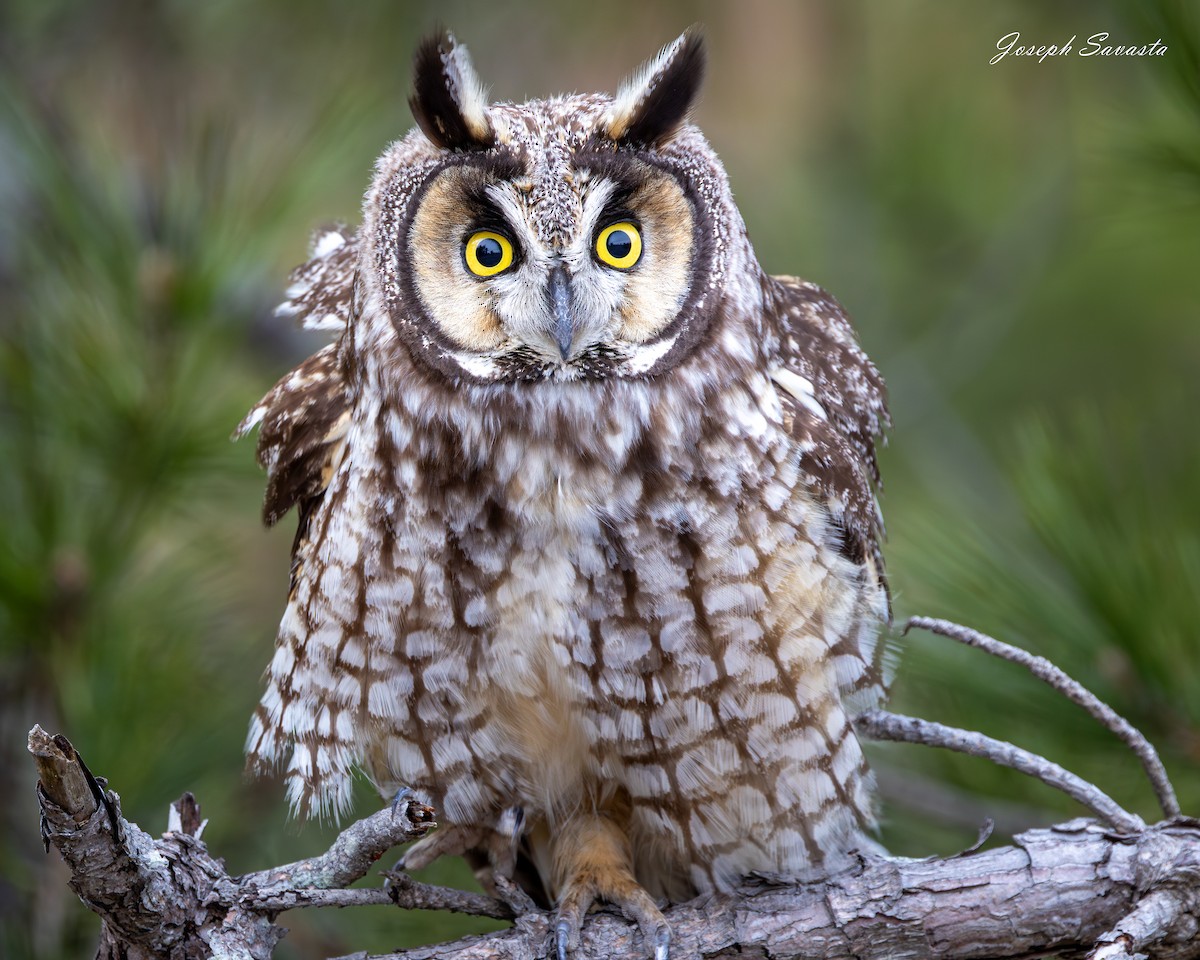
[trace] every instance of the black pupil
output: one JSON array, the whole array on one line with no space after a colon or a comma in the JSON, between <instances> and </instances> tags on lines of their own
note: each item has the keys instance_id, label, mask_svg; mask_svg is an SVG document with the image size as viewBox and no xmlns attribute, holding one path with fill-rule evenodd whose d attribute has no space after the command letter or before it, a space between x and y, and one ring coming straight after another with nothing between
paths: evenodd
<instances>
[{"instance_id":1,"label":"black pupil","mask_svg":"<svg viewBox=\"0 0 1200 960\"><path fill-rule=\"evenodd\" d=\"M500 264L503 257L503 248L498 240L491 238L483 238L476 244L475 254L478 261L484 268L493 268Z\"/></svg>"},{"instance_id":2,"label":"black pupil","mask_svg":"<svg viewBox=\"0 0 1200 960\"><path fill-rule=\"evenodd\" d=\"M633 245L632 238L626 230L615 230L606 237L606 249L610 256L618 260L623 259L631 253Z\"/></svg>"}]
</instances>

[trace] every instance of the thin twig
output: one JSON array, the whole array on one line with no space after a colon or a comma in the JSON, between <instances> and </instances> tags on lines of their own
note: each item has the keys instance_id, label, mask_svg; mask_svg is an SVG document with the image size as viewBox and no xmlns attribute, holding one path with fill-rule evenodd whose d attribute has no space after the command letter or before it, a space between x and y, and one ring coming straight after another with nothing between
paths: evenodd
<instances>
[{"instance_id":1,"label":"thin twig","mask_svg":"<svg viewBox=\"0 0 1200 960\"><path fill-rule=\"evenodd\" d=\"M239 899L240 906L250 910L275 913L298 908L396 905L406 909L441 910L502 920L514 920L514 913L508 906L488 896L420 882L403 873L384 871L382 875L389 881L386 887L342 889L294 888L281 889L277 887L264 891L252 889Z\"/></svg>"},{"instance_id":2,"label":"thin twig","mask_svg":"<svg viewBox=\"0 0 1200 960\"><path fill-rule=\"evenodd\" d=\"M327 889L345 887L364 876L375 862L392 847L422 837L431 829L437 826L432 808L411 799L400 809L385 808L352 825L340 834L324 854L283 866L248 875L243 881L257 885L264 896L273 896L277 892L305 889Z\"/></svg>"},{"instance_id":3,"label":"thin twig","mask_svg":"<svg viewBox=\"0 0 1200 960\"><path fill-rule=\"evenodd\" d=\"M912 617L907 624L904 631L915 627L953 639L1024 667L1032 674L1086 710L1089 714L1126 743L1139 759L1152 785L1164 815L1168 818L1178 817L1181 812L1175 792L1156 750L1143 735L1126 720L1088 690L1048 660L969 628L945 620L923 617Z\"/></svg>"},{"instance_id":4,"label":"thin twig","mask_svg":"<svg viewBox=\"0 0 1200 960\"><path fill-rule=\"evenodd\" d=\"M391 905L392 901L386 889L380 887L322 890L313 888L272 891L267 895L249 894L239 899L239 905L249 910L276 913L292 909L315 907L340 907L383 905Z\"/></svg>"},{"instance_id":5,"label":"thin twig","mask_svg":"<svg viewBox=\"0 0 1200 960\"><path fill-rule=\"evenodd\" d=\"M485 895L419 882L403 872L385 871L381 874L389 880L388 886L382 891L389 901L404 909L442 910L502 920L514 920L514 912L508 905Z\"/></svg>"},{"instance_id":6,"label":"thin twig","mask_svg":"<svg viewBox=\"0 0 1200 960\"><path fill-rule=\"evenodd\" d=\"M982 734L920 719L876 710L862 715L855 721L858 732L869 739L913 743L942 748L988 759L995 763L1015 769L1065 793L1092 811L1115 828L1126 833L1137 833L1146 827L1139 817L1126 811L1100 789L1052 762L1009 743L993 739Z\"/></svg>"}]
</instances>

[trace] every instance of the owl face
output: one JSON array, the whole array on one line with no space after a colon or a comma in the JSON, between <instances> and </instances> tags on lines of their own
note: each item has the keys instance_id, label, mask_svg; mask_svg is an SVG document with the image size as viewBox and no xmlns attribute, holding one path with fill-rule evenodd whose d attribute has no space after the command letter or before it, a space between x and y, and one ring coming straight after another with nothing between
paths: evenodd
<instances>
[{"instance_id":1,"label":"owl face","mask_svg":"<svg viewBox=\"0 0 1200 960\"><path fill-rule=\"evenodd\" d=\"M728 188L718 161L685 117L699 84L703 61L699 35L685 34L611 97L590 94L521 104L488 105L463 49L448 38L430 41L417 52L413 109L419 128L384 154L365 204L364 226L375 239L374 276L393 326L417 360L453 378L479 382L539 383L646 377L680 362L706 330L716 304L724 265L719 239L726 231Z\"/></svg>"},{"instance_id":2,"label":"owl face","mask_svg":"<svg viewBox=\"0 0 1200 960\"><path fill-rule=\"evenodd\" d=\"M523 169L514 176L499 176L487 166L464 162L449 166L428 181L404 241L425 321L460 351L527 368L532 374L566 379L599 375L610 366L609 358L633 356L638 347L657 338L681 309L692 283L695 224L691 205L679 184L670 176L632 158L614 173L577 155L570 167L575 202L555 231L548 231L537 207L545 186Z\"/></svg>"}]
</instances>

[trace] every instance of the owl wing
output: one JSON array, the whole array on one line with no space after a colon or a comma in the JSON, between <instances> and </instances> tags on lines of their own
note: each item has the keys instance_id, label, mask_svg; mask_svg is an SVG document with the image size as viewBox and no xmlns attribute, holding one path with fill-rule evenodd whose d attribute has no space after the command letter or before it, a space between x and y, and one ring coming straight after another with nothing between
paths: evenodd
<instances>
[{"instance_id":1,"label":"owl wing","mask_svg":"<svg viewBox=\"0 0 1200 960\"><path fill-rule=\"evenodd\" d=\"M296 505L300 513L299 545L311 510L319 501L340 458L349 418L349 401L341 362L339 340L324 347L280 380L245 417L234 433L239 438L258 426L257 462L269 473L262 518L270 527ZM306 328L344 331L352 313L358 254L357 236L340 226L318 231L313 238L311 259L292 272L286 301L277 308L276 315L293 317Z\"/></svg>"},{"instance_id":2,"label":"owl wing","mask_svg":"<svg viewBox=\"0 0 1200 960\"><path fill-rule=\"evenodd\" d=\"M358 235L341 224L317 230L312 237L310 259L290 273L286 299L275 311L278 316L291 317L308 329L321 329L341 332L349 321L353 308L355 280L359 255Z\"/></svg>"},{"instance_id":3,"label":"owl wing","mask_svg":"<svg viewBox=\"0 0 1200 960\"><path fill-rule=\"evenodd\" d=\"M328 345L309 358L279 381L249 413L239 426L235 436L243 436L257 425L260 429L256 451L258 462L269 474L263 509L263 521L271 527L294 506L299 507L300 517L297 546L301 540L308 517L323 495L342 455L349 418L349 403L339 355L340 342Z\"/></svg>"},{"instance_id":4,"label":"owl wing","mask_svg":"<svg viewBox=\"0 0 1200 960\"><path fill-rule=\"evenodd\" d=\"M890 422L883 379L858 344L848 317L834 298L818 286L793 277L770 277L767 283L768 314L777 323L781 363L770 373L780 390L788 427L802 449L801 464L811 485L828 506L842 533L842 552L857 564L870 563L882 583L884 574L880 546L884 526L875 495L880 481L875 445Z\"/></svg>"},{"instance_id":5,"label":"owl wing","mask_svg":"<svg viewBox=\"0 0 1200 960\"><path fill-rule=\"evenodd\" d=\"M297 736L284 712L293 694L284 682L302 650L301 639L289 625L294 618L298 589L312 575L306 571L315 553L309 529L345 454L352 404L339 339L314 354L277 382L240 424L234 436L242 436L258 426L257 460L269 473L262 518L270 527L295 506L300 516L293 545L288 610L280 630L266 694L253 718L246 748L251 768L267 769L280 760L289 740L298 742L292 765L309 758L337 757L337 767L323 759L322 776L309 779L328 780L339 804L347 799L337 792L339 785L349 783L349 776L340 776L349 763L339 745ZM344 330L351 313L357 261L356 238L339 230L325 230L315 236L312 259L293 272L287 300L276 313L292 316L309 328ZM306 788L297 781L291 797L297 809L308 810Z\"/></svg>"}]
</instances>

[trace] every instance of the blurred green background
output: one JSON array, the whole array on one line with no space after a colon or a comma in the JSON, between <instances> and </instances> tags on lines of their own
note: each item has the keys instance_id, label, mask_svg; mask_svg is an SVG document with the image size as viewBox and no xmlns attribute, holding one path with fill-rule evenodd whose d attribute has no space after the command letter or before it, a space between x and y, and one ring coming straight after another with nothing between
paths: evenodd
<instances>
[{"instance_id":1,"label":"blurred green background","mask_svg":"<svg viewBox=\"0 0 1200 960\"><path fill-rule=\"evenodd\" d=\"M712 68L697 118L723 159L764 265L821 282L842 299L889 384L895 423L884 457L887 552L899 621L914 613L955 618L1051 657L1139 725L1161 749L1187 812L1200 814L1200 443L1200 38L1193 3L998 2L985 5L916 0L554 3L211 1L0 3L0 955L13 958L89 957L98 922L69 892L61 863L41 851L25 733L34 722L67 734L123 797L125 814L155 834L166 828L167 804L188 788L202 801L209 845L236 873L319 852L331 829L288 822L280 783L243 779L242 742L284 599L291 523L267 534L257 523L262 483L250 443L230 444L233 425L273 381L316 345L270 314L315 224L355 219L374 156L412 123L406 105L411 49L440 20L465 41L498 100L616 86L622 76L693 21L707 25ZM896 689L897 709L986 731L1060 760L1148 818L1156 811L1134 758L1079 711L1014 668L940 639L910 637ZM1047 788L981 762L913 746L876 750L885 796L885 841L899 854L948 853L969 843L986 815L1008 831L1074 816L1079 810ZM314 957L413 944L489 927L476 920L379 910L287 914L283 957ZM1010 30L1037 44L1109 31L1114 42L1166 42L1165 58L987 62ZM461 864L430 872L444 882L468 882ZM358 813L379 806L364 786Z\"/></svg>"}]
</instances>

